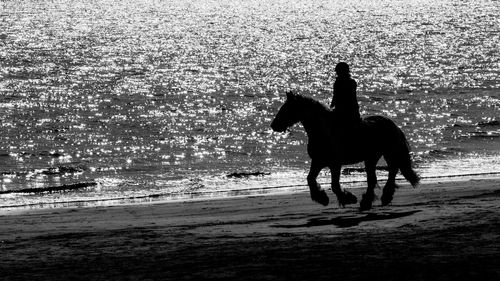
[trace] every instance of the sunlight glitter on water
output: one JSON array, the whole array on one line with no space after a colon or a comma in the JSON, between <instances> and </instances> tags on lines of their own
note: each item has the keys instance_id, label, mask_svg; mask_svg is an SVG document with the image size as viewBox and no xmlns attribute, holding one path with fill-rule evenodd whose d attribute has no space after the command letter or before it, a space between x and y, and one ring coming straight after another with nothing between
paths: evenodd
<instances>
[{"instance_id":1,"label":"sunlight glitter on water","mask_svg":"<svg viewBox=\"0 0 500 281\"><path fill-rule=\"evenodd\" d=\"M300 182L308 168L308 158L305 152L306 136L299 125L286 134L271 133L269 124L282 102L285 90L294 89L328 104L334 79L333 67L338 60L349 61L359 86L358 95L363 115L381 114L394 119L404 130L413 148L417 164L423 166L450 160L499 156L500 63L497 3L492 1L355 1L333 2L309 1L127 1L119 5L112 1L101 0L88 4L61 0L48 3L38 1L2 2L0 40L0 110L2 114L0 145L1 189L6 190L69 184L82 181L97 181L103 188L98 194L151 190L204 190L263 184L258 180L228 181L226 175L236 172L265 172L264 180L279 185L282 178ZM474 165L464 160L463 167ZM63 196L81 196L69 193Z\"/></svg>"}]
</instances>

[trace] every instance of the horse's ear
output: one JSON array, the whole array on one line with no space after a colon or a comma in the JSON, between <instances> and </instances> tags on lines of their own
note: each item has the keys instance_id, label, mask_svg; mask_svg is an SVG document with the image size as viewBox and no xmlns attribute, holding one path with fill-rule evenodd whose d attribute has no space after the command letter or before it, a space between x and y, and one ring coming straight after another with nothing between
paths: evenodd
<instances>
[{"instance_id":1,"label":"horse's ear","mask_svg":"<svg viewBox=\"0 0 500 281\"><path fill-rule=\"evenodd\" d=\"M287 99L291 100L294 99L295 99L296 95L296 94L291 91L289 91L286 93Z\"/></svg>"}]
</instances>

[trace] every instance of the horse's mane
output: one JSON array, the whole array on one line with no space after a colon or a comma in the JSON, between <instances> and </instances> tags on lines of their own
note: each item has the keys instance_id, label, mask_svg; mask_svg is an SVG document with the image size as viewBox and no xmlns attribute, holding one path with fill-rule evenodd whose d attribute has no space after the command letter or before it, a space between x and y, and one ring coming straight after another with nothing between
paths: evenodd
<instances>
[{"instance_id":1,"label":"horse's mane","mask_svg":"<svg viewBox=\"0 0 500 281\"><path fill-rule=\"evenodd\" d=\"M326 106L326 105L315 99L311 97L306 96L299 94L297 94L297 99L302 103L306 104L311 107L312 110L319 111L331 112L331 109Z\"/></svg>"}]
</instances>

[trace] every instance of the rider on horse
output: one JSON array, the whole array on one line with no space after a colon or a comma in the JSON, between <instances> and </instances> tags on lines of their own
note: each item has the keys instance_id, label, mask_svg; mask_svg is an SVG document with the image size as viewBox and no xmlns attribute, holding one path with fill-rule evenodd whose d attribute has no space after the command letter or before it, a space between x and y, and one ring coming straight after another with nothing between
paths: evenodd
<instances>
[{"instance_id":1,"label":"rider on horse","mask_svg":"<svg viewBox=\"0 0 500 281\"><path fill-rule=\"evenodd\" d=\"M340 121L339 126L342 130L342 134L348 138L342 138L348 142L352 138L353 133L361 122L358 103L356 95L357 84L355 80L351 78L350 72L348 64L344 62L341 62L336 65L335 70L337 78L334 84L333 95L332 101L330 106L335 114L335 119Z\"/></svg>"}]
</instances>

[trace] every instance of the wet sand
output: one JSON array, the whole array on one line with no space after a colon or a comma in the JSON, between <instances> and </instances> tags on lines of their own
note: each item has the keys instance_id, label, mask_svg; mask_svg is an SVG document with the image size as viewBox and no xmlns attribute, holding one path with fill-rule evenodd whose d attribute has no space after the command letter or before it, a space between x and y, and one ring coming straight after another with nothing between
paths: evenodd
<instances>
[{"instance_id":1,"label":"wet sand","mask_svg":"<svg viewBox=\"0 0 500 281\"><path fill-rule=\"evenodd\" d=\"M5 212L0 216L0 279L7 280L262 280L500 280L500 178L426 183L415 189L405 184L398 190L391 206L381 208L379 200L372 211L359 213L356 205L340 209L334 199L328 208L313 203L307 193L258 196L232 199L127 205L104 207L56 209L25 211L21 213ZM363 190L355 188L354 192L359 198Z\"/></svg>"}]
</instances>

